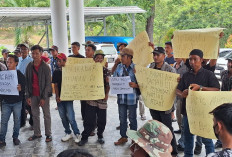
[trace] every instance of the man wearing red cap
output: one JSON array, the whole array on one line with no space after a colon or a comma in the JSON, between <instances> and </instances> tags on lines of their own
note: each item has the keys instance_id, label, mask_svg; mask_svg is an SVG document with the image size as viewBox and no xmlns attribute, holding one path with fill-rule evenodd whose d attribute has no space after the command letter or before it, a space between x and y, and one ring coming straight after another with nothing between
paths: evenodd
<instances>
[{"instance_id":1,"label":"man wearing red cap","mask_svg":"<svg viewBox=\"0 0 232 157\"><path fill-rule=\"evenodd\" d=\"M65 54L63 53L61 53L57 55L57 63L60 68L58 68L54 71L52 79L52 83L54 83L56 98L56 100L60 117L62 121L63 126L65 130L65 134L67 134L60 140L64 142L67 141L73 137L75 142L77 143L79 142L81 137L80 134L75 118L75 113L73 107L73 101L62 101L60 98L61 89L62 77L62 68L65 66L67 58ZM72 136L70 128L70 125L74 133L74 136Z\"/></svg>"}]
</instances>

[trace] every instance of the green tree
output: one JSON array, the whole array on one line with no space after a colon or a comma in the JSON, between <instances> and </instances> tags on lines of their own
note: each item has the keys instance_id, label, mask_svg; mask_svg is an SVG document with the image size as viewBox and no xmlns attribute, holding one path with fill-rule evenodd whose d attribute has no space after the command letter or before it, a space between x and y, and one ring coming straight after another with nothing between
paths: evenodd
<instances>
[{"instance_id":1,"label":"green tree","mask_svg":"<svg viewBox=\"0 0 232 157\"><path fill-rule=\"evenodd\" d=\"M224 47L227 40L229 36L232 32L232 22L231 24L232 18L232 13L231 9L232 5L232 1L230 0L197 0L193 1L189 0L182 0L182 6L179 6L178 12L176 14L172 14L172 27L174 27L177 29L187 29L202 28L219 27L226 28L225 32L225 36L221 39L221 47Z\"/></svg>"},{"instance_id":2,"label":"green tree","mask_svg":"<svg viewBox=\"0 0 232 157\"><path fill-rule=\"evenodd\" d=\"M1 4L0 2L0 7L46 7L50 6L50 0L4 0ZM28 43L29 45L30 41L29 38L33 32L33 26L28 26L24 27L16 27L15 30L15 45L19 45L18 44L23 42L24 43Z\"/></svg>"}]
</instances>

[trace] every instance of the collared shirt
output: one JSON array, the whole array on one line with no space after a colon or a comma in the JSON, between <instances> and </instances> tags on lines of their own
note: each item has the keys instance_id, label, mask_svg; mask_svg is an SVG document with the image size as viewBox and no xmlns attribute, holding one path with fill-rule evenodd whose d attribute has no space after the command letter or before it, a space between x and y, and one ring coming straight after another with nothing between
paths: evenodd
<instances>
[{"instance_id":1,"label":"collared shirt","mask_svg":"<svg viewBox=\"0 0 232 157\"><path fill-rule=\"evenodd\" d=\"M229 71L227 70L226 70L221 73L221 78L222 82L221 91L231 91L232 87L232 76L229 77Z\"/></svg>"},{"instance_id":2,"label":"collared shirt","mask_svg":"<svg viewBox=\"0 0 232 157\"><path fill-rule=\"evenodd\" d=\"M183 74L187 72L189 69L188 68L182 60L179 67L180 68L176 68L176 63L177 65L176 61L173 66L176 70L176 73L180 74L181 79L183 75Z\"/></svg>"},{"instance_id":3,"label":"collared shirt","mask_svg":"<svg viewBox=\"0 0 232 157\"><path fill-rule=\"evenodd\" d=\"M196 84L200 85L204 87L212 87L220 89L220 85L216 77L213 72L210 71L205 69L202 67L198 72L196 75L192 70L185 73L179 83L177 87L178 90L183 91L189 88L190 84ZM183 99L182 109L181 113L184 115L186 115L186 98Z\"/></svg>"},{"instance_id":4,"label":"collared shirt","mask_svg":"<svg viewBox=\"0 0 232 157\"><path fill-rule=\"evenodd\" d=\"M34 60L29 56L28 56L24 59L21 57L19 57L19 62L17 66L17 70L21 70L19 71L24 75L25 75L26 69L28 64Z\"/></svg>"},{"instance_id":5,"label":"collared shirt","mask_svg":"<svg viewBox=\"0 0 232 157\"><path fill-rule=\"evenodd\" d=\"M155 62L154 62L150 64L149 68L156 69L163 71L166 71L176 73L176 71L172 66L165 62L163 64L161 68L157 68Z\"/></svg>"},{"instance_id":6,"label":"collared shirt","mask_svg":"<svg viewBox=\"0 0 232 157\"><path fill-rule=\"evenodd\" d=\"M118 64L118 65L113 75L115 77L123 77L127 76L124 71L123 68L125 68L125 69L130 77L131 78L131 82L133 82L137 83L136 76L135 78L134 68L135 64L132 62L128 68L124 65L122 63ZM135 87L132 94L118 94L117 97L118 98L117 101L118 104L133 105L137 105L138 97Z\"/></svg>"},{"instance_id":7,"label":"collared shirt","mask_svg":"<svg viewBox=\"0 0 232 157\"><path fill-rule=\"evenodd\" d=\"M50 61L51 69L51 73L53 76L54 71L59 68L57 62L57 58L51 57L51 63Z\"/></svg>"}]
</instances>

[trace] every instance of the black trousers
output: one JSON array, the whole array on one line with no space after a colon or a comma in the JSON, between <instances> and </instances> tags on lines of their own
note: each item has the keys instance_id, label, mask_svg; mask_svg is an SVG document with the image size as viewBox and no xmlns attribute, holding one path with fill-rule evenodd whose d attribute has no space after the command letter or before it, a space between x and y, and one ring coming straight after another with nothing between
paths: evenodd
<instances>
[{"instance_id":1,"label":"black trousers","mask_svg":"<svg viewBox=\"0 0 232 157\"><path fill-rule=\"evenodd\" d=\"M167 114L165 114L165 111L159 111L150 109L150 112L153 119L161 122L165 125L171 130L173 137L172 142L171 140L171 144L173 148L173 150L171 154L174 155L178 154L177 147L177 145L175 137L173 130L172 124L171 113Z\"/></svg>"},{"instance_id":2,"label":"black trousers","mask_svg":"<svg viewBox=\"0 0 232 157\"><path fill-rule=\"evenodd\" d=\"M96 119L97 121L97 132L98 138L103 138L103 133L105 129L106 123L106 109L99 109L99 108L95 106L91 106L87 104L86 105L85 111L84 124L84 131L82 133L82 140L87 140L91 133L94 129L96 124Z\"/></svg>"},{"instance_id":3,"label":"black trousers","mask_svg":"<svg viewBox=\"0 0 232 157\"><path fill-rule=\"evenodd\" d=\"M25 96L22 101L22 105L21 114L21 120L20 127L21 127L25 126L26 122L26 107L25 109L26 103L25 105L26 101L25 103Z\"/></svg>"},{"instance_id":4,"label":"black trousers","mask_svg":"<svg viewBox=\"0 0 232 157\"><path fill-rule=\"evenodd\" d=\"M80 102L81 104L81 110L82 120L84 120L85 114L85 109L87 104L86 101L81 100Z\"/></svg>"}]
</instances>

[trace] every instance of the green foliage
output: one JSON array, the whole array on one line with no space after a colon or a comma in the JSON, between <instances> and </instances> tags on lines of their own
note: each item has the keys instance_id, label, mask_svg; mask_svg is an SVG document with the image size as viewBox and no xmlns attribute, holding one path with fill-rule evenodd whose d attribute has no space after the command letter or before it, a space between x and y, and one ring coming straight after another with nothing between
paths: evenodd
<instances>
[{"instance_id":1,"label":"green foliage","mask_svg":"<svg viewBox=\"0 0 232 157\"><path fill-rule=\"evenodd\" d=\"M217 27L228 28L224 31L225 35L221 40L221 47L224 47L227 40L230 34L232 34L232 22L231 24L232 18L232 11L231 9L232 5L232 1L230 0L197 0L193 1L189 0L182 0L183 3L176 14L172 14L172 20L173 18L172 26L178 29L183 29L204 28Z\"/></svg>"},{"instance_id":2,"label":"green foliage","mask_svg":"<svg viewBox=\"0 0 232 157\"><path fill-rule=\"evenodd\" d=\"M173 32L177 29L173 28L170 28L166 34L164 38L163 43L168 42L166 41L171 41L173 34Z\"/></svg>"},{"instance_id":3,"label":"green foliage","mask_svg":"<svg viewBox=\"0 0 232 157\"><path fill-rule=\"evenodd\" d=\"M230 46L231 38L228 37L232 34L232 0L84 0L84 5L87 7L99 7L132 6L137 6L147 11L143 14L135 14L136 30L136 34L146 29L147 19L152 16L154 16L154 31L153 36L155 45L163 46L165 41L170 40L171 35L174 30L178 30L200 28L221 27L226 28L224 31L224 37L220 41L221 47L226 47ZM106 18L107 28L107 34L113 36L132 36L132 26L131 15L122 14L118 15L110 16ZM2 7L46 7L50 6L50 0L1 0L0 5ZM103 35L103 25L102 21L97 23L86 23L85 26L86 27L85 32L86 36L91 35ZM16 31L16 43L23 41L26 42L30 42L30 36L31 28L17 28ZM155 11L151 11L153 6L155 7ZM66 0L67 7L69 0Z\"/></svg>"},{"instance_id":4,"label":"green foliage","mask_svg":"<svg viewBox=\"0 0 232 157\"><path fill-rule=\"evenodd\" d=\"M21 28L17 27L16 29L15 27L15 45L17 45L21 43Z\"/></svg>"}]
</instances>

